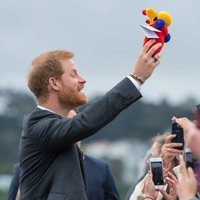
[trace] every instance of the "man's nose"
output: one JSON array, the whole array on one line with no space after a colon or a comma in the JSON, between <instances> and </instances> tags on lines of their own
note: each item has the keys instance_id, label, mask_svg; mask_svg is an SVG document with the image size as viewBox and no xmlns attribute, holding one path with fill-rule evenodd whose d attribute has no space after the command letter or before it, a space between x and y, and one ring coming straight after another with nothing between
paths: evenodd
<instances>
[{"instance_id":1,"label":"man's nose","mask_svg":"<svg viewBox=\"0 0 200 200\"><path fill-rule=\"evenodd\" d=\"M83 83L84 85L86 82L86 81L83 77L79 76L79 82Z\"/></svg>"}]
</instances>

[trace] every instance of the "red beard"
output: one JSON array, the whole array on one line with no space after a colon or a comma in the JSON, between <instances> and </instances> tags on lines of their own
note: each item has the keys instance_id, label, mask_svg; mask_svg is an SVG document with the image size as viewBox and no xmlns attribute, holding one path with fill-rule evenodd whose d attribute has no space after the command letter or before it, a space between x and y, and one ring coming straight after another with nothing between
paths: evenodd
<instances>
[{"instance_id":1,"label":"red beard","mask_svg":"<svg viewBox=\"0 0 200 200\"><path fill-rule=\"evenodd\" d=\"M74 108L85 104L89 101L88 100L84 93L80 92L76 89L72 87L69 87L65 86L62 90L58 92L58 99L60 103L61 104L65 107L70 107Z\"/></svg>"}]
</instances>

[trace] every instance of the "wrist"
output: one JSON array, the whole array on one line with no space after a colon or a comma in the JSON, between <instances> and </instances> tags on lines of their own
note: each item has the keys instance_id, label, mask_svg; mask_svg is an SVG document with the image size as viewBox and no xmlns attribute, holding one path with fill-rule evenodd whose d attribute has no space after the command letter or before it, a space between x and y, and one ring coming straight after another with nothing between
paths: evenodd
<instances>
[{"instance_id":1,"label":"wrist","mask_svg":"<svg viewBox=\"0 0 200 200\"><path fill-rule=\"evenodd\" d=\"M134 74L128 74L134 79L141 85L144 83L144 80L140 77Z\"/></svg>"}]
</instances>

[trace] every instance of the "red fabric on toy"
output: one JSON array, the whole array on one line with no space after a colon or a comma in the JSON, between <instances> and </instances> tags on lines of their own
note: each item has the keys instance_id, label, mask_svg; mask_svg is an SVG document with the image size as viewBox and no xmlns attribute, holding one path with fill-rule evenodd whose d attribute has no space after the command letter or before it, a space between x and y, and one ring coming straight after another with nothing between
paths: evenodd
<instances>
[{"instance_id":1,"label":"red fabric on toy","mask_svg":"<svg viewBox=\"0 0 200 200\"><path fill-rule=\"evenodd\" d=\"M162 29L158 29L162 32L155 32L159 38L157 38L155 43L152 45L151 45L149 49L154 45L158 43L160 43L163 45L158 49L157 50L153 55L154 56L159 53L164 45L165 39L165 38L168 34L168 30L166 26L165 25ZM143 45L151 39L153 38L149 38L145 37L144 40L144 41ZM151 26L155 28L155 24L151 25Z\"/></svg>"}]
</instances>

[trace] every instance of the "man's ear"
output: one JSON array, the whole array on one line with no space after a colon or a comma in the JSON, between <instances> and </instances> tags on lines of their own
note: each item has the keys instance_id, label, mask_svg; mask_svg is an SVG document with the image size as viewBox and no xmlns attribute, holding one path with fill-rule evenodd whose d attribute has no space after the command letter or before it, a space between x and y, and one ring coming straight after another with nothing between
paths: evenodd
<instances>
[{"instance_id":1,"label":"man's ear","mask_svg":"<svg viewBox=\"0 0 200 200\"><path fill-rule=\"evenodd\" d=\"M50 77L48 81L51 88L55 90L59 90L60 88L59 89L60 84L58 80L57 81L54 77Z\"/></svg>"}]
</instances>

